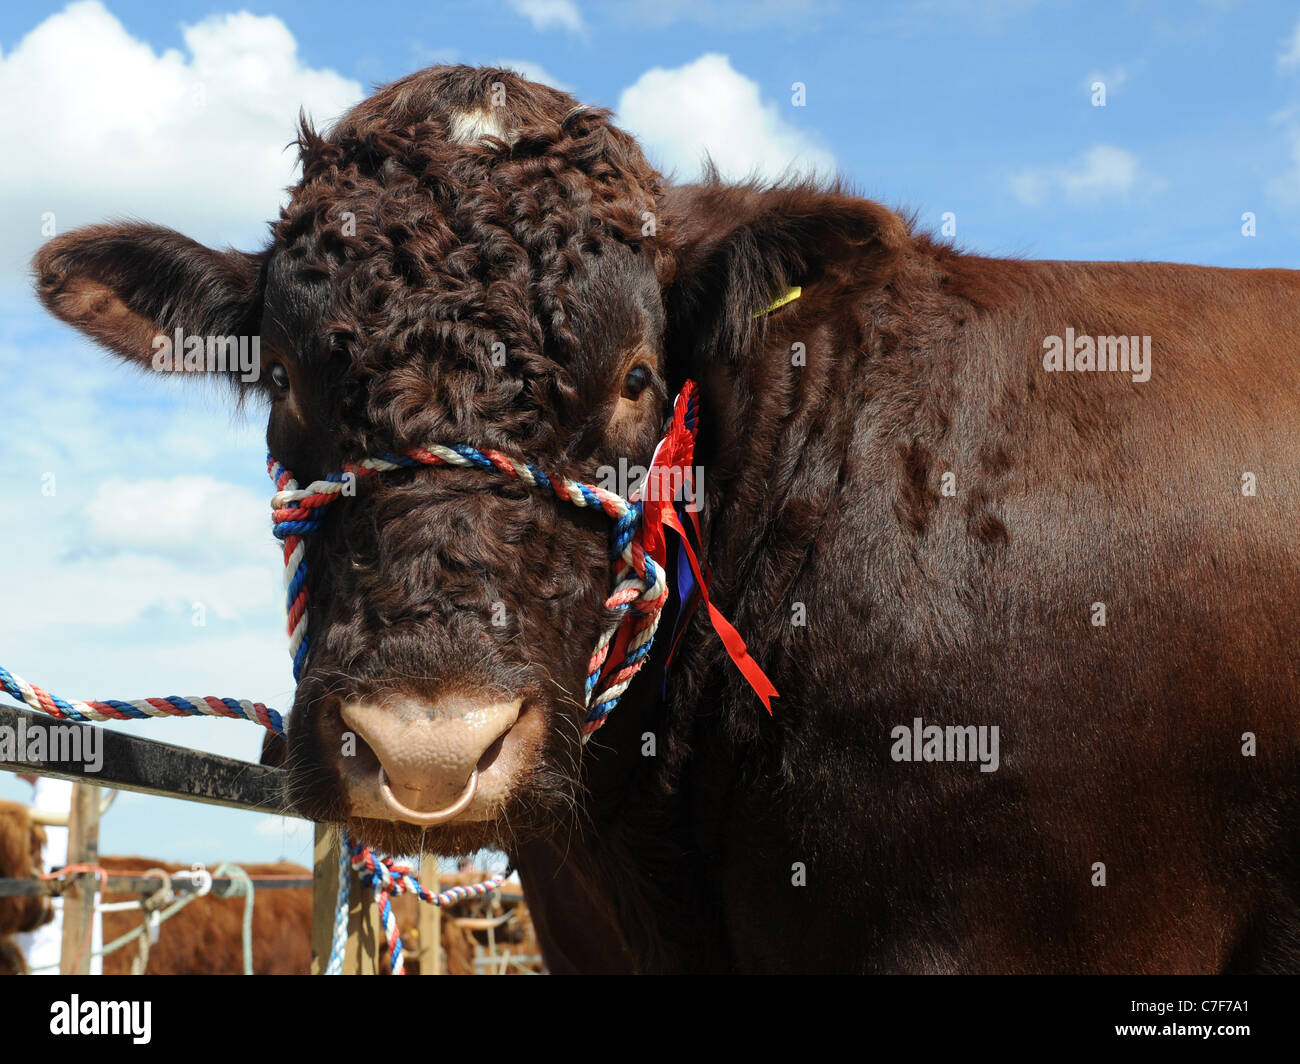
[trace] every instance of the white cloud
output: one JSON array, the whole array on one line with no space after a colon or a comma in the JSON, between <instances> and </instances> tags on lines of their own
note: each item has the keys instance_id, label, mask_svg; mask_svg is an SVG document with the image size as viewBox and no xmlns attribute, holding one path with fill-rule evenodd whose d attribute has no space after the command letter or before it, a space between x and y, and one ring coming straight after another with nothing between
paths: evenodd
<instances>
[{"instance_id":1,"label":"white cloud","mask_svg":"<svg viewBox=\"0 0 1300 1064\"><path fill-rule=\"evenodd\" d=\"M573 87L555 77L541 65L530 60L512 59L501 59L496 62L498 66L515 71L531 81L541 83L566 92L572 92Z\"/></svg>"},{"instance_id":2,"label":"white cloud","mask_svg":"<svg viewBox=\"0 0 1300 1064\"><path fill-rule=\"evenodd\" d=\"M527 18L536 30L542 31L554 28L560 28L573 33L582 33L585 27L581 14L576 4L570 0L510 0L510 6L518 13Z\"/></svg>"},{"instance_id":3,"label":"white cloud","mask_svg":"<svg viewBox=\"0 0 1300 1064\"><path fill-rule=\"evenodd\" d=\"M300 105L322 125L333 119L363 96L359 82L302 64L293 35L279 18L241 13L215 16L183 29L184 49L159 51L132 37L99 0L81 0L40 23L0 60L0 92L9 144L22 147L0 154L0 196L6 204L7 223L0 241L0 273L18 273L42 239L42 214L52 211L58 231L108 216L136 216L172 226L212 243L260 241L292 178L295 160L288 144Z\"/></svg>"},{"instance_id":4,"label":"white cloud","mask_svg":"<svg viewBox=\"0 0 1300 1064\"><path fill-rule=\"evenodd\" d=\"M1277 67L1284 70L1293 69L1300 66L1300 23L1299 21L1291 34L1283 43L1283 50L1277 59Z\"/></svg>"},{"instance_id":5,"label":"white cloud","mask_svg":"<svg viewBox=\"0 0 1300 1064\"><path fill-rule=\"evenodd\" d=\"M9 556L31 564L38 578L23 573L11 577L8 588L15 602L23 602L23 622L32 626L45 625L69 635L68 604L75 603L78 624L88 641L101 638L104 631L138 623L158 625L173 634L195 628L194 618L202 619L204 627L223 621L242 624L261 620L276 610L283 611L277 570L270 565L244 564L200 567L147 555L129 554L108 559L72 558L42 551L14 550Z\"/></svg>"},{"instance_id":6,"label":"white cloud","mask_svg":"<svg viewBox=\"0 0 1300 1064\"><path fill-rule=\"evenodd\" d=\"M757 83L736 71L725 54L708 53L686 66L670 69L655 66L622 92L617 110L622 125L639 138L653 161L666 171L676 171L681 179L696 177L707 153L726 177L737 179L755 175L772 180L792 172L817 172L829 176L835 169L834 156L807 133L788 123L775 102L763 102Z\"/></svg>"},{"instance_id":7,"label":"white cloud","mask_svg":"<svg viewBox=\"0 0 1300 1064\"><path fill-rule=\"evenodd\" d=\"M1011 188L1022 203L1037 207L1058 194L1072 202L1093 202L1110 198L1126 198L1135 191L1159 189L1161 183L1143 173L1135 155L1112 145L1097 144L1066 165L1025 170L1011 176Z\"/></svg>"},{"instance_id":8,"label":"white cloud","mask_svg":"<svg viewBox=\"0 0 1300 1064\"><path fill-rule=\"evenodd\" d=\"M158 478L135 480L113 477L101 481L84 507L82 527L86 545L95 552L132 552L204 562L244 557L257 546L259 558L271 547L266 534L270 524L269 492L260 496L248 489L207 476L178 476L166 479Z\"/></svg>"},{"instance_id":9,"label":"white cloud","mask_svg":"<svg viewBox=\"0 0 1300 1064\"><path fill-rule=\"evenodd\" d=\"M0 611L0 664L64 697L85 698L207 694L258 699L283 710L292 696L283 603L281 552L269 529L269 481L264 472L261 427L237 422L210 394L115 365L72 332L53 326L29 297L0 294L0 394L5 396L5 432L0 439L0 496L6 500L6 519L0 526L7 610ZM134 725L154 738L256 759L261 730L224 721ZM46 474L55 475L48 493Z\"/></svg>"}]
</instances>

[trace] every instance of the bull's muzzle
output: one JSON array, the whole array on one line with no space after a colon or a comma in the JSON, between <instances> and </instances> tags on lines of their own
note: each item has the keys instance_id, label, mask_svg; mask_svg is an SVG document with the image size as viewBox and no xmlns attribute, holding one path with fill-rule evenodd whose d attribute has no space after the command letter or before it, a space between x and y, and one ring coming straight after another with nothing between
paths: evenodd
<instances>
[{"instance_id":1,"label":"bull's muzzle","mask_svg":"<svg viewBox=\"0 0 1300 1064\"><path fill-rule=\"evenodd\" d=\"M490 700L457 694L432 701L404 695L371 701L350 701L341 707L342 722L358 737L354 758L344 757L343 773L353 815L425 825L490 819L500 809L527 757L528 735L514 735L521 722L524 700Z\"/></svg>"}]
</instances>

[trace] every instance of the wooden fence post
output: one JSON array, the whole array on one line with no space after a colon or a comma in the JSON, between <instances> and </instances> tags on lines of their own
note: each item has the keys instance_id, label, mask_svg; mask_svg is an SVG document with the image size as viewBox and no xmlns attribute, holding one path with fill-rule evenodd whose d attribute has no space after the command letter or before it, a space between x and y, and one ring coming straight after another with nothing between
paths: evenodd
<instances>
[{"instance_id":1,"label":"wooden fence post","mask_svg":"<svg viewBox=\"0 0 1300 1064\"><path fill-rule=\"evenodd\" d=\"M420 903L419 907L420 975L444 975L442 940L442 915L440 906ZM437 895L440 891L438 859L435 855L425 855L421 862L420 881L430 893Z\"/></svg>"},{"instance_id":2,"label":"wooden fence post","mask_svg":"<svg viewBox=\"0 0 1300 1064\"><path fill-rule=\"evenodd\" d=\"M314 976L324 974L332 943L334 915L338 885L339 836L336 828L318 823L315 827L314 838L312 911L312 950L311 971Z\"/></svg>"},{"instance_id":3,"label":"wooden fence post","mask_svg":"<svg viewBox=\"0 0 1300 1064\"><path fill-rule=\"evenodd\" d=\"M63 894L63 917L60 974L89 974L91 964L92 936L98 880L92 873L75 876ZM70 814L67 864L97 864L100 808L100 787L78 781L74 784Z\"/></svg>"}]
</instances>

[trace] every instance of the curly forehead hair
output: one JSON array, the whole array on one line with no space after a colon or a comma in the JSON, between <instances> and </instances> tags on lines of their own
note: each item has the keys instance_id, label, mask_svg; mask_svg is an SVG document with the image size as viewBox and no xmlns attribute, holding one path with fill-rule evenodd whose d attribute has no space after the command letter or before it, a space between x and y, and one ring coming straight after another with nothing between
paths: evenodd
<instances>
[{"instance_id":1,"label":"curly forehead hair","mask_svg":"<svg viewBox=\"0 0 1300 1064\"><path fill-rule=\"evenodd\" d=\"M610 123L608 111L580 106L571 96L502 70L451 67L425 71L395 82L350 111L323 137L303 119L298 140L303 176L273 232L284 257L277 275L318 290L321 313L316 332L362 410L342 411L346 420L365 420L389 437L426 438L431 432L490 424L517 444L540 443L554 431L554 415L579 399L575 370L582 349L575 325L590 315L592 260L643 249L660 285L668 281L672 263L661 242L643 235L647 213L658 209L662 181L630 137Z\"/></svg>"}]
</instances>

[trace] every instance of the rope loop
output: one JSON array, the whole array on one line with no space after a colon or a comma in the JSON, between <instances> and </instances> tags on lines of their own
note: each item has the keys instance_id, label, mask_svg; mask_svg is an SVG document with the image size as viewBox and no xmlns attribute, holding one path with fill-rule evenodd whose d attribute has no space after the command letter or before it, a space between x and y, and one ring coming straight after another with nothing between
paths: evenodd
<instances>
[{"instance_id":1,"label":"rope loop","mask_svg":"<svg viewBox=\"0 0 1300 1064\"><path fill-rule=\"evenodd\" d=\"M340 840L340 881L333 940L326 974L341 974L346 943L349 900L349 872L355 873L363 887L372 891L379 906L384 935L388 945L391 975L405 974L402 940L392 907L392 897L402 894L412 894L421 901L441 908L469 898L483 896L498 890L506 878L502 875L493 875L484 881L466 886L456 885L436 895L424 888L412 868L359 843L344 832Z\"/></svg>"}]
</instances>

